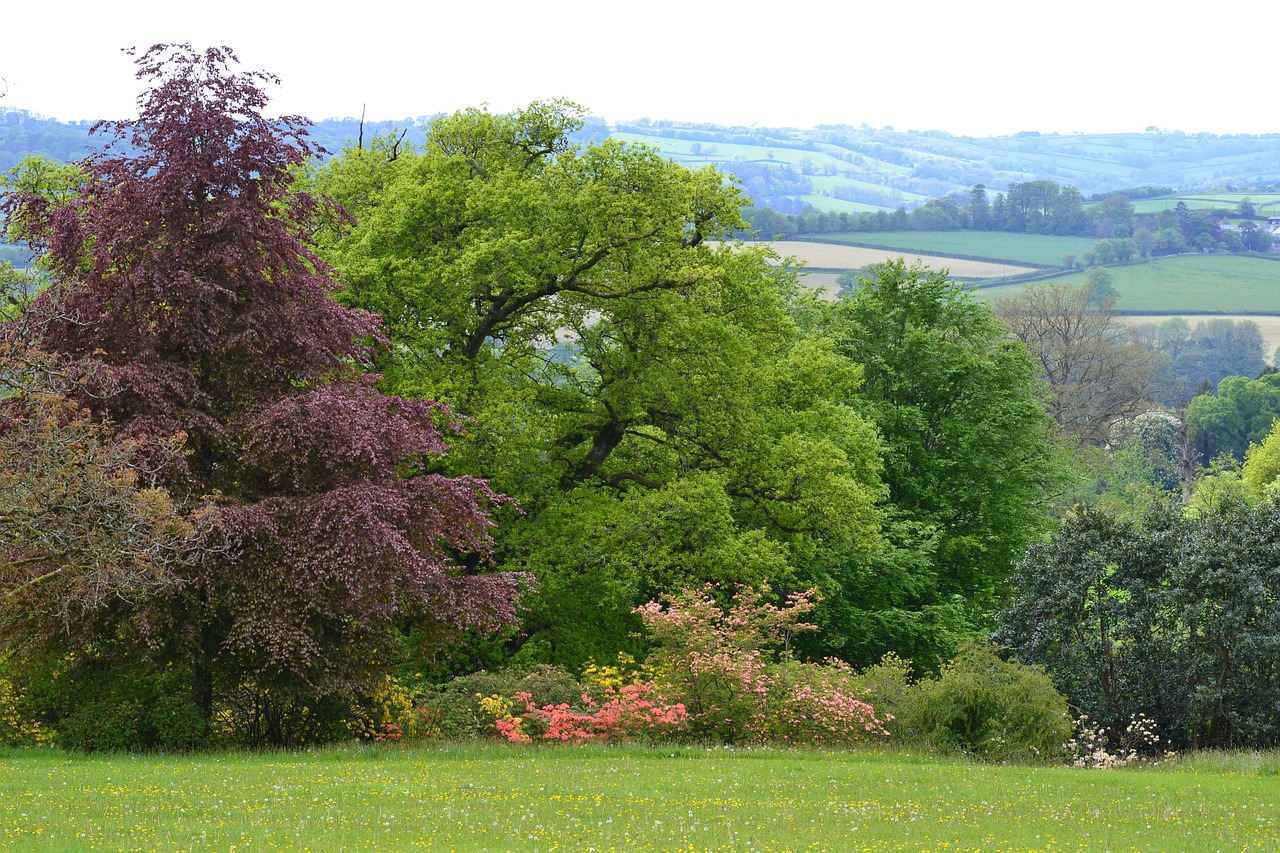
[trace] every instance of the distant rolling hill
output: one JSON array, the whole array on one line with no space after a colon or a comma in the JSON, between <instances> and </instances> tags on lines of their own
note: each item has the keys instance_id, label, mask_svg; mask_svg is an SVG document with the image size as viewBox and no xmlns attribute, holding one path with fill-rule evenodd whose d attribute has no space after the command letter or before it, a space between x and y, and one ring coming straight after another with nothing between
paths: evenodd
<instances>
[{"instance_id":1,"label":"distant rolling hill","mask_svg":"<svg viewBox=\"0 0 1280 853\"><path fill-rule=\"evenodd\" d=\"M796 213L807 203L818 209L853 212L871 209L911 208L930 198L982 184L1001 192L1009 183L1044 179L1077 187L1086 195L1142 185L1170 186L1182 192L1280 181L1280 134L1224 136L1158 131L1122 134L1062 135L1029 131L1011 136L978 138L952 135L942 131L824 125L814 129L735 127L653 120L611 121L589 116L577 138L583 142L609 136L652 146L671 159L691 167L713 165L738 177L756 204ZM0 171L5 171L30 152L66 161L83 155L91 122L63 123L20 109L0 108ZM312 135L324 148L335 152L358 139L360 120L329 118L316 122ZM419 142L430 115L396 121L365 122L365 141L381 134L406 132L406 142Z\"/></svg>"}]
</instances>

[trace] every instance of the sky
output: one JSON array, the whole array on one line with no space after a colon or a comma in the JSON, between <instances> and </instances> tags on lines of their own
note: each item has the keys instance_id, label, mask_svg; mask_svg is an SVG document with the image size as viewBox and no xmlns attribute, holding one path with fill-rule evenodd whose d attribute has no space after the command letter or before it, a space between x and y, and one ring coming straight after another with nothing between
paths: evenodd
<instances>
[{"instance_id":1,"label":"sky","mask_svg":"<svg viewBox=\"0 0 1280 853\"><path fill-rule=\"evenodd\" d=\"M984 136L1031 130L1047 133L1135 132L1148 128L1224 134L1280 132L1265 49L1251 58L1280 20L1280 4L1261 3L1175 14L1172 6L1144 0L1075 0L1065 3L856 0L716 3L671 2L427 0L410 3L298 3L291 0L226 0L201 4L148 0L65 0L55 6L11 0L1 15L0 74L9 83L4 105L64 120L132 117L140 85L122 48L165 42L231 46L245 69L270 71L281 79L268 112L321 118L366 115L370 120L411 118L485 104L498 113L538 100L568 98L605 120L665 119L751 126L862 125Z\"/></svg>"}]
</instances>

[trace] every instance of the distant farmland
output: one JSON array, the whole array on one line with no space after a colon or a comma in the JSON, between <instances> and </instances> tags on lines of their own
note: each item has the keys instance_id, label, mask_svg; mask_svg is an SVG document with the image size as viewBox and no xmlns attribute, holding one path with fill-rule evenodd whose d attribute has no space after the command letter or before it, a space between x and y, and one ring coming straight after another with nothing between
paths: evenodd
<instances>
[{"instance_id":1,"label":"distant farmland","mask_svg":"<svg viewBox=\"0 0 1280 853\"><path fill-rule=\"evenodd\" d=\"M1010 263L1053 267L1060 265L1064 254L1080 256L1094 247L1098 238L1024 234L994 231L898 231L894 232L846 232L815 235L818 239L871 245L904 252L911 252L922 256L937 253L1002 260ZM953 274L966 277L950 262ZM1016 274L1010 270L1006 275Z\"/></svg>"},{"instance_id":2,"label":"distant farmland","mask_svg":"<svg viewBox=\"0 0 1280 853\"><path fill-rule=\"evenodd\" d=\"M1280 259L1242 255L1182 255L1156 259L1147 263L1110 267L1117 293L1116 309L1122 312L1142 312L1176 314L1180 312L1257 314L1280 313ZM1040 286L1050 282L1037 282L1030 284L997 285L978 289L977 296L981 299L992 299L1013 294L1023 287ZM1077 273L1056 278L1053 282L1081 285L1085 282L1085 273Z\"/></svg>"},{"instance_id":3,"label":"distant farmland","mask_svg":"<svg viewBox=\"0 0 1280 853\"><path fill-rule=\"evenodd\" d=\"M869 248L803 241L776 241L768 244L782 257L793 256L802 260L810 267L820 270L849 270L902 257L910 264L918 261L936 269L948 269L951 275L962 278L993 278L1034 271L1033 268L1006 263L979 261L933 256L918 251L907 251L891 248Z\"/></svg>"},{"instance_id":4,"label":"distant farmland","mask_svg":"<svg viewBox=\"0 0 1280 853\"><path fill-rule=\"evenodd\" d=\"M1258 214L1262 215L1273 214L1280 205L1280 194L1272 193L1224 193L1184 194L1147 199L1133 200L1132 205L1137 213L1157 213L1163 210L1173 210L1179 202L1184 202L1189 209L1225 209L1234 212L1242 200L1249 199Z\"/></svg>"}]
</instances>

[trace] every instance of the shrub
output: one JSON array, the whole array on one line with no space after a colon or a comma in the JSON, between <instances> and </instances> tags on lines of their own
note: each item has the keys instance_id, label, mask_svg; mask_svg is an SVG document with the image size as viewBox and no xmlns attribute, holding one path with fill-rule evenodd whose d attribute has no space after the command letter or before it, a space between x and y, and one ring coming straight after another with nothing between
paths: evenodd
<instances>
[{"instance_id":1,"label":"shrub","mask_svg":"<svg viewBox=\"0 0 1280 853\"><path fill-rule=\"evenodd\" d=\"M516 700L524 705L525 716L512 716L510 704L493 710L505 713L495 721L495 730L513 743L528 743L535 739L581 743L587 741L666 740L682 730L689 717L682 703L665 704L658 701L651 683L631 683L616 689L606 688L607 697L601 705L584 692L576 709L567 703L538 706L527 692L517 693Z\"/></svg>"},{"instance_id":2,"label":"shrub","mask_svg":"<svg viewBox=\"0 0 1280 853\"><path fill-rule=\"evenodd\" d=\"M852 684L857 694L874 705L877 713L885 722L886 729L891 736L897 736L898 722L914 684L912 676L912 663L890 651L875 665L857 673Z\"/></svg>"},{"instance_id":3,"label":"shrub","mask_svg":"<svg viewBox=\"0 0 1280 853\"><path fill-rule=\"evenodd\" d=\"M34 743L53 742L65 748L80 751L139 751L153 749L185 751L208 745L211 733L204 717L190 697L191 671L134 658L118 664L94 647L63 655L25 656L19 666L11 660L4 673L21 699L21 708L27 726L34 728ZM0 689L0 711L3 707L3 689Z\"/></svg>"},{"instance_id":4,"label":"shrub","mask_svg":"<svg viewBox=\"0 0 1280 853\"><path fill-rule=\"evenodd\" d=\"M978 641L964 644L954 659L943 667L937 678L924 680L906 694L897 731L908 739L917 739L941 749L962 751L995 760L1046 760L1059 756L1071 734L1071 719L1065 697L1055 689L1044 669L1001 659L995 647Z\"/></svg>"},{"instance_id":5,"label":"shrub","mask_svg":"<svg viewBox=\"0 0 1280 853\"><path fill-rule=\"evenodd\" d=\"M33 714L26 697L10 678L0 675L0 745L17 746L36 746L49 744L52 740L52 734Z\"/></svg>"},{"instance_id":6,"label":"shrub","mask_svg":"<svg viewBox=\"0 0 1280 853\"><path fill-rule=\"evenodd\" d=\"M472 697L466 696L434 686L430 686L419 691L415 696L415 718L411 731L414 738L434 740L464 740L477 737L481 732L481 724L471 704Z\"/></svg>"},{"instance_id":7,"label":"shrub","mask_svg":"<svg viewBox=\"0 0 1280 853\"><path fill-rule=\"evenodd\" d=\"M885 731L870 705L860 699L852 670L842 662L830 660L820 665L791 661L788 646L794 633L815 628L799 619L813 607L814 590L793 594L781 608L763 600L769 589L739 588L727 610L716 602L709 587L700 592L687 590L669 598L666 607L652 601L637 610L657 645L647 663L659 676L659 686L668 702L681 702L688 710L690 731L695 737L724 742L850 743Z\"/></svg>"},{"instance_id":8,"label":"shrub","mask_svg":"<svg viewBox=\"0 0 1280 853\"><path fill-rule=\"evenodd\" d=\"M865 739L868 734L887 735L884 716L877 718L875 708L861 699L855 673L849 665L836 659L829 659L820 664L791 664L774 676L779 679L781 703L776 709L771 722L771 739L789 743L834 746L847 746Z\"/></svg>"},{"instance_id":9,"label":"shrub","mask_svg":"<svg viewBox=\"0 0 1280 853\"><path fill-rule=\"evenodd\" d=\"M211 735L208 722L198 706L187 695L167 695L159 697L149 711L148 718L149 728L154 734L154 745L169 751L192 751L208 744Z\"/></svg>"},{"instance_id":10,"label":"shrub","mask_svg":"<svg viewBox=\"0 0 1280 853\"><path fill-rule=\"evenodd\" d=\"M1123 730L1110 733L1102 726L1095 723L1083 714L1074 721L1075 735L1065 746L1068 761L1076 768L1105 769L1127 766L1148 757L1161 754L1159 745L1161 740L1156 722L1144 714L1131 715L1127 726ZM1172 757L1174 753L1164 751L1163 756Z\"/></svg>"},{"instance_id":11,"label":"shrub","mask_svg":"<svg viewBox=\"0 0 1280 853\"><path fill-rule=\"evenodd\" d=\"M89 752L138 752L146 748L151 740L141 703L135 700L121 700L110 699L81 705L63 720L57 731L55 742L65 749Z\"/></svg>"},{"instance_id":12,"label":"shrub","mask_svg":"<svg viewBox=\"0 0 1280 853\"><path fill-rule=\"evenodd\" d=\"M213 719L213 734L217 739L240 747L255 748L305 745L335 742L350 737L348 723L351 713L350 703L346 699L334 696L317 698L304 705L293 696L272 692L251 682L245 682L235 689L226 691L215 709Z\"/></svg>"},{"instance_id":13,"label":"shrub","mask_svg":"<svg viewBox=\"0 0 1280 853\"><path fill-rule=\"evenodd\" d=\"M399 741L407 731L411 733L417 717L414 708L414 701L408 689L396 678L386 674L382 683L368 695L352 702L347 726L351 734L360 739L370 741Z\"/></svg>"},{"instance_id":14,"label":"shrub","mask_svg":"<svg viewBox=\"0 0 1280 853\"><path fill-rule=\"evenodd\" d=\"M569 672L553 665L539 664L527 670L507 668L496 672L483 671L456 678L442 686L424 684L413 690L414 720L407 730L413 737L454 740L496 735L495 723L510 716L514 707L524 707L525 701L516 702L516 697L523 692L536 707L578 704L587 687Z\"/></svg>"},{"instance_id":15,"label":"shrub","mask_svg":"<svg viewBox=\"0 0 1280 853\"><path fill-rule=\"evenodd\" d=\"M573 703L579 700L585 689L583 683L569 672L559 667L547 664L540 664L521 677L517 684L518 692L527 692L536 701L541 704L550 704Z\"/></svg>"}]
</instances>

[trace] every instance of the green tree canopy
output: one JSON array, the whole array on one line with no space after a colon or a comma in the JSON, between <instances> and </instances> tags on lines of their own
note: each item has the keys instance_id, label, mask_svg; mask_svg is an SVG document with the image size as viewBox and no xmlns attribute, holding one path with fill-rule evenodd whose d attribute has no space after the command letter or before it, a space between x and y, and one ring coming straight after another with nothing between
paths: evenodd
<instances>
[{"instance_id":1,"label":"green tree canopy","mask_svg":"<svg viewBox=\"0 0 1280 853\"><path fill-rule=\"evenodd\" d=\"M1022 660L1045 665L1074 705L1117 732L1132 714L1144 713L1159 721L1162 738L1176 746L1240 747L1273 744L1280 731L1280 675L1274 663L1280 650L1280 611L1273 605L1280 592L1280 546L1274 534L1280 515L1277 504L1229 500L1207 505L1190 515L1169 502L1134 520L1121 520L1105 512L1081 508L1067 518L1051 542L1030 548L1014 579L1015 593L996 638L1012 647Z\"/></svg>"},{"instance_id":2,"label":"green tree canopy","mask_svg":"<svg viewBox=\"0 0 1280 853\"><path fill-rule=\"evenodd\" d=\"M1228 376L1219 383L1216 394L1201 394L1192 399L1186 411L1190 437L1203 457L1208 460L1222 452L1242 461L1250 445L1262 442L1271 430L1275 419L1280 416L1280 374L1266 374L1254 380L1241 376Z\"/></svg>"},{"instance_id":3,"label":"green tree canopy","mask_svg":"<svg viewBox=\"0 0 1280 853\"><path fill-rule=\"evenodd\" d=\"M783 592L804 581L819 556L835 547L865 557L879 545L879 443L872 425L849 405L861 371L825 339L802 336L790 309L800 297L793 274L761 252L723 241L741 227L741 194L714 170L688 171L647 148L610 141L575 148L568 137L581 121L577 106L540 102L504 117L472 109L433 122L422 147L393 147L385 141L343 153L315 176L315 186L342 203L356 224L323 234L324 251L348 285L344 301L383 314L393 346L380 366L396 393L441 397L471 419L447 463L451 471L481 474L516 499L523 513L508 512L501 527L500 561L538 576L543 589L526 619L524 656L576 664L589 655L612 656L636 625L629 611L644 600L692 583L772 583Z\"/></svg>"},{"instance_id":4,"label":"green tree canopy","mask_svg":"<svg viewBox=\"0 0 1280 853\"><path fill-rule=\"evenodd\" d=\"M867 655L897 647L926 665L948 655L957 635L981 620L1022 549L1045 530L1058 462L1053 447L1054 425L1043 404L1035 359L1023 344L1013 340L988 306L977 302L942 272L907 266L900 260L879 266L845 299L820 309L822 332L836 341L838 352L864 367L864 382L853 401L877 425L885 442L883 478L888 486L889 547L879 554L869 572L848 574L846 598L865 613L849 614L850 625L860 620L875 631Z\"/></svg>"}]
</instances>

